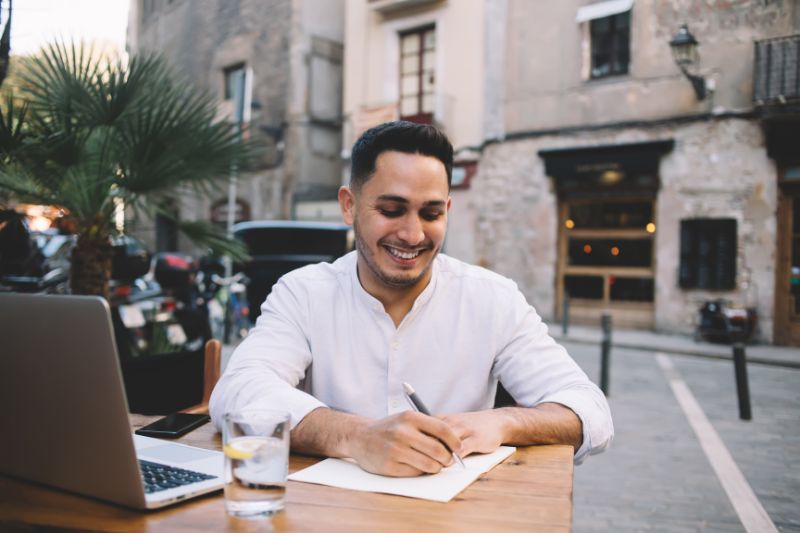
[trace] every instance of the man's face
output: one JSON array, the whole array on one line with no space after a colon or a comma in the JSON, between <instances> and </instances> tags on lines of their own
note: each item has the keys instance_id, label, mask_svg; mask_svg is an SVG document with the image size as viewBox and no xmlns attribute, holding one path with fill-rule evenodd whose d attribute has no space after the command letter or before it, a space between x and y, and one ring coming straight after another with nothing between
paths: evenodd
<instances>
[{"instance_id":1,"label":"man's face","mask_svg":"<svg viewBox=\"0 0 800 533\"><path fill-rule=\"evenodd\" d=\"M353 225L359 256L359 276L362 284L369 293L378 290L424 288L430 278L430 265L440 250L445 237L450 199L448 193L447 175L443 163L434 157L390 151L378 155L374 174L355 192L344 186L338 194L345 222Z\"/></svg>"}]
</instances>

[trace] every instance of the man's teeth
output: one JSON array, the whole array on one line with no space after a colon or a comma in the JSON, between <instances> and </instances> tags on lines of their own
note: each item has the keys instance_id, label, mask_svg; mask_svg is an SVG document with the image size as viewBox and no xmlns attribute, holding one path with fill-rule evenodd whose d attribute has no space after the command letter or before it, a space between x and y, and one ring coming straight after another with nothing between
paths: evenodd
<instances>
[{"instance_id":1,"label":"man's teeth","mask_svg":"<svg viewBox=\"0 0 800 533\"><path fill-rule=\"evenodd\" d=\"M419 255L420 251L410 252L403 252L393 248L387 246L387 248L391 254L399 258L409 260L407 259L412 259Z\"/></svg>"}]
</instances>

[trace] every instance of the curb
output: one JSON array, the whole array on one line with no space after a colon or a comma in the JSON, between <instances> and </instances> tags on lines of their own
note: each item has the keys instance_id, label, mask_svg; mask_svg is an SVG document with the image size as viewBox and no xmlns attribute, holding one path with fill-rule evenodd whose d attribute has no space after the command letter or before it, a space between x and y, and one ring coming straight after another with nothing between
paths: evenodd
<instances>
[{"instance_id":1,"label":"curb","mask_svg":"<svg viewBox=\"0 0 800 533\"><path fill-rule=\"evenodd\" d=\"M619 348L643 351L656 352L684 355L712 359L732 361L733 359L732 355L726 355L719 353L713 353L702 351L674 348L663 346L655 347L651 345L645 345L632 343L616 342L612 341L612 348ZM800 369L800 362L788 361L755 355L756 356L747 355L747 363L795 369ZM554 336L552 337L560 343L573 343L589 345L600 345L600 341L572 337Z\"/></svg>"}]
</instances>

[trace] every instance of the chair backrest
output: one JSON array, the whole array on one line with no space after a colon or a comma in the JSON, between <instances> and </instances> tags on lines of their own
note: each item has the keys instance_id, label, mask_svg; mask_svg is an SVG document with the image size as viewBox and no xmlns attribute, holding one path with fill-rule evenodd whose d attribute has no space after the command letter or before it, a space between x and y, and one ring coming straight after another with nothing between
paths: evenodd
<instances>
[{"instance_id":1,"label":"chair backrest","mask_svg":"<svg viewBox=\"0 0 800 533\"><path fill-rule=\"evenodd\" d=\"M183 410L182 412L207 414L211 394L221 374L221 344L219 340L213 339L206 341L204 357L203 392L202 399L199 404Z\"/></svg>"},{"instance_id":2,"label":"chair backrest","mask_svg":"<svg viewBox=\"0 0 800 533\"><path fill-rule=\"evenodd\" d=\"M197 413L207 413L211 392L220 376L221 354L221 345L218 340L212 339L207 342L203 351L170 353L122 360L121 365L130 412L153 415L163 415L178 411Z\"/></svg>"}]
</instances>

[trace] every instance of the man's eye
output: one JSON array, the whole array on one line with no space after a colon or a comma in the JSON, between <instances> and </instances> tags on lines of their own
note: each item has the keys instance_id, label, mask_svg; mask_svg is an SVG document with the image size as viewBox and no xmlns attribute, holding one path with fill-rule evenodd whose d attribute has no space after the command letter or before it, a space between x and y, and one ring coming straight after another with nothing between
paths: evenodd
<instances>
[{"instance_id":1,"label":"man's eye","mask_svg":"<svg viewBox=\"0 0 800 533\"><path fill-rule=\"evenodd\" d=\"M404 212L404 210L400 209L393 209L395 210L387 209L380 209L380 213L384 216L391 218L396 218L401 216Z\"/></svg>"},{"instance_id":2,"label":"man's eye","mask_svg":"<svg viewBox=\"0 0 800 533\"><path fill-rule=\"evenodd\" d=\"M436 220L442 216L442 212L440 211L427 211L421 213L422 218L423 218L428 221L432 221Z\"/></svg>"}]
</instances>

